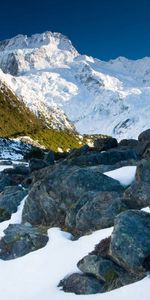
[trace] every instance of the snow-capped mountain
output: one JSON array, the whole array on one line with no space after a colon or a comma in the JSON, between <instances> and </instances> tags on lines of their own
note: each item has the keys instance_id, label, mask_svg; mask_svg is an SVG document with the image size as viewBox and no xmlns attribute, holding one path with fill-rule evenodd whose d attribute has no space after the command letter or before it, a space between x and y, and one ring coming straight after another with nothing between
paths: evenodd
<instances>
[{"instance_id":1,"label":"snow-capped mountain","mask_svg":"<svg viewBox=\"0 0 150 300\"><path fill-rule=\"evenodd\" d=\"M79 54L66 37L58 33L46 32L42 34L36 34L29 37L23 35L19 35L9 40L0 42L0 79L4 81L25 103L30 109L38 115L44 117L48 125L51 124L54 128L73 129L73 124L80 133L99 133L112 135L121 138L129 138L136 137L143 130L150 127L150 58L145 58L134 61L122 57L106 62L83 55Z\"/></svg>"}]
</instances>

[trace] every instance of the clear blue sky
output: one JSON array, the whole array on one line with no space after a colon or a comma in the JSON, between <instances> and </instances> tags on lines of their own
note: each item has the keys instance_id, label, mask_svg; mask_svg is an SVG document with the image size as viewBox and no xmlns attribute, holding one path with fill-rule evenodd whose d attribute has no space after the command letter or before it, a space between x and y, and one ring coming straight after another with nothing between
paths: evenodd
<instances>
[{"instance_id":1,"label":"clear blue sky","mask_svg":"<svg viewBox=\"0 0 150 300\"><path fill-rule=\"evenodd\" d=\"M9 38L20 33L29 35L35 33L42 32L47 30L60 32L68 36L80 53L94 56L101 59L106 60L120 56L125 56L129 58L135 59L150 55L150 0L35 0L2 0L0 6L0 40Z\"/></svg>"}]
</instances>

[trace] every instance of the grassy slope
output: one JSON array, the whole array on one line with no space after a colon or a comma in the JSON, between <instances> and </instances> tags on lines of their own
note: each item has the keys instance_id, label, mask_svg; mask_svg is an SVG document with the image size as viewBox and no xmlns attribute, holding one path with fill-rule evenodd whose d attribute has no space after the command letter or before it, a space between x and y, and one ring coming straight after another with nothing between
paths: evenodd
<instances>
[{"instance_id":1,"label":"grassy slope","mask_svg":"<svg viewBox=\"0 0 150 300\"><path fill-rule=\"evenodd\" d=\"M17 99L17 98L7 87L3 85L0 89L0 137L14 137L26 135L31 136L34 140L38 140L40 144L45 146L47 148L56 151L58 150L58 147L62 148L64 151L69 148L79 147L81 146L79 138L75 134L65 131L58 131L51 129L46 128L42 121L37 118L24 104L24 103Z\"/></svg>"}]
</instances>

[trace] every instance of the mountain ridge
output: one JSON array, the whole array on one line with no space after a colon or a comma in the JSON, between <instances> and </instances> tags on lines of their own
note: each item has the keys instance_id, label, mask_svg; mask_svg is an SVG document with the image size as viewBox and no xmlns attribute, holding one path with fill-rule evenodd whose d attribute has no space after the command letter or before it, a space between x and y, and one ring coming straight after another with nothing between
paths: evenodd
<instances>
[{"instance_id":1,"label":"mountain ridge","mask_svg":"<svg viewBox=\"0 0 150 300\"><path fill-rule=\"evenodd\" d=\"M120 139L137 137L140 132L150 127L149 117L150 107L149 103L150 95L150 58L146 57L142 59L132 61L122 57L106 62L84 55L80 55L73 46L69 39L59 33L45 32L46 33L33 35L29 37L22 35L0 43L0 77L27 106L38 116L41 114L48 126L51 122L53 129L63 129L72 130L75 125L76 130L82 134L105 134L114 136ZM52 116L54 120L52 123Z\"/></svg>"}]
</instances>

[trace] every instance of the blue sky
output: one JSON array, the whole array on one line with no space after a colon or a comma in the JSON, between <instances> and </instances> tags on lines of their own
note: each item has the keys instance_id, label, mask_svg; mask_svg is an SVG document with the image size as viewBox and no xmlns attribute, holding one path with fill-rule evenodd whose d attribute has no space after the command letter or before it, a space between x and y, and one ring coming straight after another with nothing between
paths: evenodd
<instances>
[{"instance_id":1,"label":"blue sky","mask_svg":"<svg viewBox=\"0 0 150 300\"><path fill-rule=\"evenodd\" d=\"M103 60L107 60L121 56L125 56L132 59L136 59L146 56L150 56L150 0L85 0L27 0L23 1L19 0L2 0L0 7L0 40L9 38L20 33L27 34L29 35L35 33L42 32L47 30L60 32L68 36L80 53L94 56Z\"/></svg>"}]
</instances>

